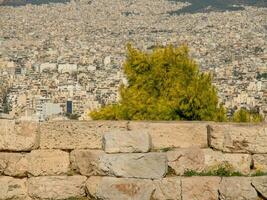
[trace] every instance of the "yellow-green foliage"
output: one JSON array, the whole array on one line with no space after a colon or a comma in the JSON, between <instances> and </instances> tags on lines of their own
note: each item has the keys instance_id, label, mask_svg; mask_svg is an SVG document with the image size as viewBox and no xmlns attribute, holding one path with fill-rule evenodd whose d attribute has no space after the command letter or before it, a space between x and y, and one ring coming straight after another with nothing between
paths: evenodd
<instances>
[{"instance_id":1,"label":"yellow-green foliage","mask_svg":"<svg viewBox=\"0 0 267 200\"><path fill-rule=\"evenodd\" d=\"M241 108L241 109L235 112L233 116L233 121L236 122L262 122L264 120L263 116L258 113L254 112L251 112L243 108Z\"/></svg>"},{"instance_id":2,"label":"yellow-green foliage","mask_svg":"<svg viewBox=\"0 0 267 200\"><path fill-rule=\"evenodd\" d=\"M128 85L122 85L120 89L121 100L118 104L105 106L101 110L90 113L91 117L96 120L102 119L111 120L206 120L225 121L226 119L224 107L218 105L218 99L216 89L212 86L210 74L200 72L197 63L190 58L188 48L184 46L176 48L171 45L165 48L155 48L152 53L144 53L128 44L128 50L127 59L124 65L124 72L128 80Z\"/></svg>"}]
</instances>

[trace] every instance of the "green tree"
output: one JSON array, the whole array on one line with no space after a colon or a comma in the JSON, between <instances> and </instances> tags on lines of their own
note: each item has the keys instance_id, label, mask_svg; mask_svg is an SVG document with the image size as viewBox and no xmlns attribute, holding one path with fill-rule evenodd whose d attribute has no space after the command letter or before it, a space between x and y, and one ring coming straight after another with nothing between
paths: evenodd
<instances>
[{"instance_id":1,"label":"green tree","mask_svg":"<svg viewBox=\"0 0 267 200\"><path fill-rule=\"evenodd\" d=\"M249 111L243 108L242 108L238 110L234 113L233 117L233 121L236 122L262 122L264 119L262 115L261 115L257 112L255 112Z\"/></svg>"},{"instance_id":2,"label":"green tree","mask_svg":"<svg viewBox=\"0 0 267 200\"><path fill-rule=\"evenodd\" d=\"M126 62L124 64L124 72L128 81L128 85L121 85L120 92L121 99L117 104L105 106L98 111L94 111L89 114L95 120L103 119L110 120L207 120L224 121L226 118L224 107L218 105L218 99L216 90L211 82L212 80L210 74L200 72L197 63L190 58L188 47L184 46L176 48L170 45L165 48L160 47L156 48L150 53L145 53L129 45L127 47L128 50Z\"/></svg>"}]
</instances>

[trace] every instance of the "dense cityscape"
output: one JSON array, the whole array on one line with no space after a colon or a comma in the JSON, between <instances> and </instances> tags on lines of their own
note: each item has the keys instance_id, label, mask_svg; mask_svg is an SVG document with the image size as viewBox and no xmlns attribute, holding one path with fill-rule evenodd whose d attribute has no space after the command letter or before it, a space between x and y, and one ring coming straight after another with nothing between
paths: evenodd
<instances>
[{"instance_id":1,"label":"dense cityscape","mask_svg":"<svg viewBox=\"0 0 267 200\"><path fill-rule=\"evenodd\" d=\"M66 113L77 114L82 119L89 119L88 112L107 104L113 103L119 100L118 91L120 84L127 82L122 71L122 67L126 54L126 44L129 42L140 49L150 51L155 45L163 45L172 44L176 45L187 44L190 49L190 54L199 64L202 71L211 73L221 101L228 110L229 115L239 108L256 109L267 117L267 7L246 6L241 9L229 11L219 11L213 10L205 12L187 13L180 14L176 12L190 5L186 2L159 0L115 0L111 1L105 0L84 0L61 3L56 3L36 5L30 4L22 6L0 6L0 112L2 116L27 120L43 121L50 119L64 119Z\"/></svg>"}]
</instances>

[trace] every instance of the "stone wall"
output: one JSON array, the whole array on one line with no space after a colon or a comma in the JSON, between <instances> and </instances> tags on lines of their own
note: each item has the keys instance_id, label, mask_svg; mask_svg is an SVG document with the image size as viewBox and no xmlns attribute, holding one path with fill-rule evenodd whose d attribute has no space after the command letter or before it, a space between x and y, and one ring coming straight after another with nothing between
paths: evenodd
<instances>
[{"instance_id":1,"label":"stone wall","mask_svg":"<svg viewBox=\"0 0 267 200\"><path fill-rule=\"evenodd\" d=\"M82 200L86 199L97 200L237 200L260 200L267 199L267 124L252 125L248 124L232 124L197 122L129 122L125 121L53 122L38 124L27 122L18 122L7 120L0 120L0 200L31 200L35 199L54 200ZM239 172L238 176L223 177L206 175L223 166L234 172ZM187 177L188 171L197 176ZM252 176L256 173L262 176Z\"/></svg>"}]
</instances>

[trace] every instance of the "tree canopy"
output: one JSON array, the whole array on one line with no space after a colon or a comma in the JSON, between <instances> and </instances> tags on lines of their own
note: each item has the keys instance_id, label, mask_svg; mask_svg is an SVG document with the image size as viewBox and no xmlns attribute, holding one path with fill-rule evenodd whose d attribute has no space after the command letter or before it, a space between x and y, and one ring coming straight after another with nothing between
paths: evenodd
<instances>
[{"instance_id":1,"label":"tree canopy","mask_svg":"<svg viewBox=\"0 0 267 200\"><path fill-rule=\"evenodd\" d=\"M171 45L164 47L160 47L154 48L152 52L143 52L129 45L127 47L127 57L123 69L128 81L127 85L120 86L120 101L112 105L107 105L96 111L91 112L90 115L93 119L98 120L102 119L109 120L201 120L226 121L225 109L218 105L218 98L216 89L212 84L212 79L210 74L200 72L198 65L189 55L189 50L187 46L175 47Z\"/></svg>"}]
</instances>

